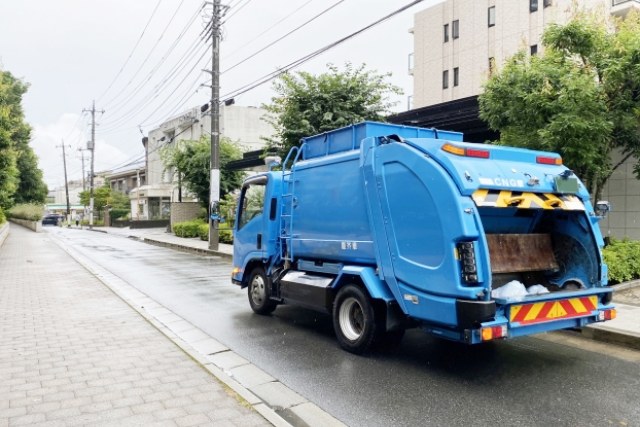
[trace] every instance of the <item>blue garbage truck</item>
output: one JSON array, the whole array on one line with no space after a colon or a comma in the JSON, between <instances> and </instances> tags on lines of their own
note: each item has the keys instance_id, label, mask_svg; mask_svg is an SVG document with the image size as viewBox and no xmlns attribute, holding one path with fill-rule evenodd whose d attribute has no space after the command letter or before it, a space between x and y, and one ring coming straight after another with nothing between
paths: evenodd
<instances>
[{"instance_id":1,"label":"blue garbage truck","mask_svg":"<svg viewBox=\"0 0 640 427\"><path fill-rule=\"evenodd\" d=\"M417 327L442 338L472 344L585 325L615 318L611 289L607 287L607 268L601 256L602 236L597 225L601 215L595 210L585 186L563 163L559 154L486 144L465 143L461 133L373 122L365 122L302 139L277 169L246 178L239 197L234 228L233 283L247 288L250 307L256 314L271 314L279 304L293 304L331 314L338 343L343 349L359 355L377 345L397 345L408 328Z\"/></svg>"}]
</instances>

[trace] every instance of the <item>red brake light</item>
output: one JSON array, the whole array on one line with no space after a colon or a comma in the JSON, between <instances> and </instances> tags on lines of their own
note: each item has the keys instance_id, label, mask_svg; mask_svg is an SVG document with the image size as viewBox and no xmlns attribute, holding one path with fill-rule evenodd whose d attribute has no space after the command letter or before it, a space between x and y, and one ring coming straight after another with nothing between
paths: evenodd
<instances>
[{"instance_id":1,"label":"red brake light","mask_svg":"<svg viewBox=\"0 0 640 427\"><path fill-rule=\"evenodd\" d=\"M467 148L466 151L466 156L470 157L483 158L488 158L490 157L490 153L488 150L484 150Z\"/></svg>"},{"instance_id":2,"label":"red brake light","mask_svg":"<svg viewBox=\"0 0 640 427\"><path fill-rule=\"evenodd\" d=\"M562 165L562 158L560 157L540 156L536 156L536 162L540 164L553 165Z\"/></svg>"}]
</instances>

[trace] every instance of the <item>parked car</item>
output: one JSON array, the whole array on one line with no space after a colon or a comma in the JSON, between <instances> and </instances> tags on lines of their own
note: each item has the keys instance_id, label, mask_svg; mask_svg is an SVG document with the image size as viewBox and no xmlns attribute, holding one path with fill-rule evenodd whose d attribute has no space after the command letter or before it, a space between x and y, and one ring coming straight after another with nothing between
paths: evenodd
<instances>
[{"instance_id":1,"label":"parked car","mask_svg":"<svg viewBox=\"0 0 640 427\"><path fill-rule=\"evenodd\" d=\"M42 225L58 225L64 218L64 216L59 214L48 214L47 216L46 214L42 220Z\"/></svg>"}]
</instances>

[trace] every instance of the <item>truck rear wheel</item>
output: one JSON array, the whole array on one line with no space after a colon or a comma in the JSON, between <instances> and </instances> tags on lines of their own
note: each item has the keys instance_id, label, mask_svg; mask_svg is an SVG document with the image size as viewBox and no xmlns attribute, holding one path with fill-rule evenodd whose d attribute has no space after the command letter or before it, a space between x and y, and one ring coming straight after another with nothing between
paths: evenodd
<instances>
[{"instance_id":1,"label":"truck rear wheel","mask_svg":"<svg viewBox=\"0 0 640 427\"><path fill-rule=\"evenodd\" d=\"M275 310L277 303L270 299L270 282L263 268L261 267L256 267L250 274L249 278L248 295L249 302L252 309L255 313L263 315L270 314Z\"/></svg>"},{"instance_id":2,"label":"truck rear wheel","mask_svg":"<svg viewBox=\"0 0 640 427\"><path fill-rule=\"evenodd\" d=\"M336 335L339 343L342 348L354 354L361 354L369 349L373 343L376 336L377 328L375 318L375 312L370 299L366 291L355 285L350 284L343 287L338 293L334 302L333 311L333 322Z\"/></svg>"}]
</instances>

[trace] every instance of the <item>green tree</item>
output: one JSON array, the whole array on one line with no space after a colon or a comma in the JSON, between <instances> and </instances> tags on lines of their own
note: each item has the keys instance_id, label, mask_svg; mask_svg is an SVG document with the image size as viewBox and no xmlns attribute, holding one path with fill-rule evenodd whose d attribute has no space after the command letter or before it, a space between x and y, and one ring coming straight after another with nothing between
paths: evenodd
<instances>
[{"instance_id":1,"label":"green tree","mask_svg":"<svg viewBox=\"0 0 640 427\"><path fill-rule=\"evenodd\" d=\"M23 147L19 152L17 160L17 167L19 171L19 184L18 189L15 195L15 203L44 203L48 192L48 188L44 182L42 170L38 168L38 159L31 147L27 145Z\"/></svg>"},{"instance_id":2,"label":"green tree","mask_svg":"<svg viewBox=\"0 0 640 427\"><path fill-rule=\"evenodd\" d=\"M486 84L484 93L479 97L480 115L493 129L501 132L500 144L555 151L562 155L565 163L583 179L594 197L599 198L604 185L614 171L632 156L640 157L640 14L630 12L624 21L609 23L594 15L578 15L566 25L550 25L543 34L544 55L529 57L523 51L508 60L501 71L493 75ZM623 154L621 161L612 165L611 155L614 149L619 149ZM636 163L636 175L640 176L640 164Z\"/></svg>"},{"instance_id":3,"label":"green tree","mask_svg":"<svg viewBox=\"0 0 640 427\"><path fill-rule=\"evenodd\" d=\"M203 137L197 141L180 141L174 146L165 146L161 155L166 168L175 168L186 188L197 197L203 207L207 208L209 203L210 185L210 164L211 142L209 137ZM241 186L244 176L244 172L231 170L226 166L230 161L240 159L242 155L240 149L227 138L222 137L220 141L220 195L221 199Z\"/></svg>"},{"instance_id":4,"label":"green tree","mask_svg":"<svg viewBox=\"0 0 640 427\"><path fill-rule=\"evenodd\" d=\"M271 113L271 118L267 120L275 129L275 137L268 140L268 146L276 149L284 157L293 146L297 146L301 138L357 123L366 120L383 121L394 103L389 101L389 96L402 93L401 89L385 81L391 74L381 74L365 70L364 64L357 68L347 63L344 71L340 72L336 66L328 65L329 71L316 76L306 72L298 72L294 74L284 74L275 81L273 87L277 95L271 99L271 104L262 106Z\"/></svg>"},{"instance_id":5,"label":"green tree","mask_svg":"<svg viewBox=\"0 0 640 427\"><path fill-rule=\"evenodd\" d=\"M42 171L38 169L37 158L29 145L31 134L31 128L25 121L21 103L22 97L28 89L28 85L15 77L9 72L0 70L0 207L9 208L16 202L25 203L41 203L45 200L47 189L42 177Z\"/></svg>"},{"instance_id":6,"label":"green tree","mask_svg":"<svg viewBox=\"0 0 640 427\"><path fill-rule=\"evenodd\" d=\"M94 212L101 213L106 206L118 209L130 209L130 200L128 196L121 192L115 191L110 188L109 184L106 184L102 187L94 188ZM90 190L80 192L79 196L81 205L90 206Z\"/></svg>"}]
</instances>

